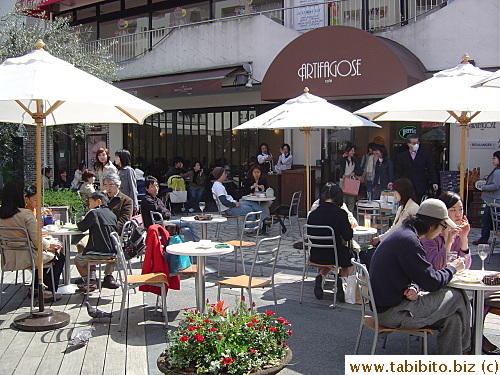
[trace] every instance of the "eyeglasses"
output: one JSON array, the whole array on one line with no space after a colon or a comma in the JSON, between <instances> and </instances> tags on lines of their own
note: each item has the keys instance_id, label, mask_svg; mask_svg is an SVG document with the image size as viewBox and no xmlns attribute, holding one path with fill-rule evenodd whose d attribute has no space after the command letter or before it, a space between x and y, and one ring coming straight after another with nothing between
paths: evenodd
<instances>
[{"instance_id":1,"label":"eyeglasses","mask_svg":"<svg viewBox=\"0 0 500 375\"><path fill-rule=\"evenodd\" d=\"M153 189L159 188L159 185L155 183L155 184L150 185L149 188L150 189L155 188Z\"/></svg>"},{"instance_id":2,"label":"eyeglasses","mask_svg":"<svg viewBox=\"0 0 500 375\"><path fill-rule=\"evenodd\" d=\"M446 224L440 223L440 226L444 229L442 230L446 230L448 227Z\"/></svg>"}]
</instances>

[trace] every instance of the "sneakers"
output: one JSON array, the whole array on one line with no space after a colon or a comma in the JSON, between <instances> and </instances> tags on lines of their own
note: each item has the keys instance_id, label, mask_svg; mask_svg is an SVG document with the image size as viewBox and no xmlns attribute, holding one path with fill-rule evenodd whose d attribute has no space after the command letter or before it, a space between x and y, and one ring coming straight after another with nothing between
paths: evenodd
<instances>
[{"instance_id":1,"label":"sneakers","mask_svg":"<svg viewBox=\"0 0 500 375\"><path fill-rule=\"evenodd\" d=\"M189 213L193 213L195 211L194 208L189 208L188 211Z\"/></svg>"},{"instance_id":2,"label":"sneakers","mask_svg":"<svg viewBox=\"0 0 500 375\"><path fill-rule=\"evenodd\" d=\"M92 292L96 290L97 288L97 283L95 279L90 279L89 288L89 290L87 290L87 278L85 277L83 277L81 283L77 284L77 286L81 291L86 292Z\"/></svg>"},{"instance_id":3,"label":"sneakers","mask_svg":"<svg viewBox=\"0 0 500 375\"><path fill-rule=\"evenodd\" d=\"M324 292L323 291L323 286L325 281L325 277L323 275L319 274L316 276L314 290L315 297L319 300L323 299Z\"/></svg>"},{"instance_id":4,"label":"sneakers","mask_svg":"<svg viewBox=\"0 0 500 375\"><path fill-rule=\"evenodd\" d=\"M119 286L112 275L108 275L104 277L104 279L102 285L103 288L114 289L120 288L119 287Z\"/></svg>"}]
</instances>

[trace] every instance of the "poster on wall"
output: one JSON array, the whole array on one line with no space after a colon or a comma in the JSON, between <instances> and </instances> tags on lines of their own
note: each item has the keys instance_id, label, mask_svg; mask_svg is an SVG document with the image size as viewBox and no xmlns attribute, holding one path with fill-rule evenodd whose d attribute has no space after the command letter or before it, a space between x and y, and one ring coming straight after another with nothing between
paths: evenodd
<instances>
[{"instance_id":1,"label":"poster on wall","mask_svg":"<svg viewBox=\"0 0 500 375\"><path fill-rule=\"evenodd\" d=\"M293 0L292 6L298 8L294 8L294 16L293 14L294 23L293 28L296 30L304 30L316 28L326 26L326 15L325 8L324 4L307 6L309 4L316 4L318 0Z\"/></svg>"},{"instance_id":2,"label":"poster on wall","mask_svg":"<svg viewBox=\"0 0 500 375\"><path fill-rule=\"evenodd\" d=\"M94 165L96 160L96 155L98 148L107 148L107 134L90 134L92 135L87 135L86 139L87 155L87 161L86 159L87 168L94 169Z\"/></svg>"}]
</instances>

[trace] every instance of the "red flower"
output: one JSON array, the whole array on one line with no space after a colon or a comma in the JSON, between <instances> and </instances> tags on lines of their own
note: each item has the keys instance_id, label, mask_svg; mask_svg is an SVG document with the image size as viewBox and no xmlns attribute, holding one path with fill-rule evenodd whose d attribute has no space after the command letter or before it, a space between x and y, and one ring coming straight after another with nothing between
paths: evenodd
<instances>
[{"instance_id":1,"label":"red flower","mask_svg":"<svg viewBox=\"0 0 500 375\"><path fill-rule=\"evenodd\" d=\"M194 336L197 341L200 342L202 342L206 339L201 335L198 334Z\"/></svg>"},{"instance_id":2,"label":"red flower","mask_svg":"<svg viewBox=\"0 0 500 375\"><path fill-rule=\"evenodd\" d=\"M288 330L288 334L290 337L293 333L293 330Z\"/></svg>"},{"instance_id":3,"label":"red flower","mask_svg":"<svg viewBox=\"0 0 500 375\"><path fill-rule=\"evenodd\" d=\"M245 296L241 296L241 301L245 301Z\"/></svg>"},{"instance_id":4,"label":"red flower","mask_svg":"<svg viewBox=\"0 0 500 375\"><path fill-rule=\"evenodd\" d=\"M214 332L218 330L214 327L213 327L209 329L211 330L210 331Z\"/></svg>"},{"instance_id":5,"label":"red flower","mask_svg":"<svg viewBox=\"0 0 500 375\"><path fill-rule=\"evenodd\" d=\"M181 336L179 340L182 342L184 342L188 340L188 337L186 336Z\"/></svg>"},{"instance_id":6,"label":"red flower","mask_svg":"<svg viewBox=\"0 0 500 375\"><path fill-rule=\"evenodd\" d=\"M246 323L246 326L249 327L253 327L253 324L251 323Z\"/></svg>"},{"instance_id":7,"label":"red flower","mask_svg":"<svg viewBox=\"0 0 500 375\"><path fill-rule=\"evenodd\" d=\"M188 329L189 331L193 331L196 330L196 327L192 326L189 326Z\"/></svg>"},{"instance_id":8,"label":"red flower","mask_svg":"<svg viewBox=\"0 0 500 375\"><path fill-rule=\"evenodd\" d=\"M259 323L259 321L257 319L253 318L251 320L252 323Z\"/></svg>"},{"instance_id":9,"label":"red flower","mask_svg":"<svg viewBox=\"0 0 500 375\"><path fill-rule=\"evenodd\" d=\"M190 322L193 322L196 321L192 318L191 318L186 319Z\"/></svg>"},{"instance_id":10,"label":"red flower","mask_svg":"<svg viewBox=\"0 0 500 375\"><path fill-rule=\"evenodd\" d=\"M285 323L285 319L281 317L279 317L278 319L277 317L277 322L281 323Z\"/></svg>"},{"instance_id":11,"label":"red flower","mask_svg":"<svg viewBox=\"0 0 500 375\"><path fill-rule=\"evenodd\" d=\"M268 316L270 316L274 315L274 312L272 311L267 311L264 313Z\"/></svg>"},{"instance_id":12,"label":"red flower","mask_svg":"<svg viewBox=\"0 0 500 375\"><path fill-rule=\"evenodd\" d=\"M255 307L256 307L256 303L254 302L252 302L252 306Z\"/></svg>"},{"instance_id":13,"label":"red flower","mask_svg":"<svg viewBox=\"0 0 500 375\"><path fill-rule=\"evenodd\" d=\"M223 359L222 362L224 365L228 365L232 363L233 363L233 359L231 357L227 357Z\"/></svg>"},{"instance_id":14,"label":"red flower","mask_svg":"<svg viewBox=\"0 0 500 375\"><path fill-rule=\"evenodd\" d=\"M285 343L284 341L282 344L283 347L286 347L287 345L286 341Z\"/></svg>"},{"instance_id":15,"label":"red flower","mask_svg":"<svg viewBox=\"0 0 500 375\"><path fill-rule=\"evenodd\" d=\"M254 348L249 348L249 351L253 354L257 353L257 350L253 349Z\"/></svg>"},{"instance_id":16,"label":"red flower","mask_svg":"<svg viewBox=\"0 0 500 375\"><path fill-rule=\"evenodd\" d=\"M211 321L208 319L204 319L205 324L206 323L210 323Z\"/></svg>"},{"instance_id":17,"label":"red flower","mask_svg":"<svg viewBox=\"0 0 500 375\"><path fill-rule=\"evenodd\" d=\"M218 338L220 340L222 340L223 336L221 335L219 335Z\"/></svg>"},{"instance_id":18,"label":"red flower","mask_svg":"<svg viewBox=\"0 0 500 375\"><path fill-rule=\"evenodd\" d=\"M274 327L269 327L269 331L274 332L276 332L278 330Z\"/></svg>"}]
</instances>

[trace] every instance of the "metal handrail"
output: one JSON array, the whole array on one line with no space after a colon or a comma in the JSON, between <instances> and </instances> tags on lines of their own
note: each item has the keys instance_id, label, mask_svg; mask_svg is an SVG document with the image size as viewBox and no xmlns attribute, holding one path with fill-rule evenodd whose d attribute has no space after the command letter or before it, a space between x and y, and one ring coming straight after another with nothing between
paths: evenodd
<instances>
[{"instance_id":1,"label":"metal handrail","mask_svg":"<svg viewBox=\"0 0 500 375\"><path fill-rule=\"evenodd\" d=\"M285 15L291 19L292 12L297 9L321 6L327 6L330 11L330 17L329 24L334 25L344 25L366 30L373 33L377 33L401 27L415 22L422 17L443 7L448 2L444 0L434 0L428 1L422 6L418 6L416 0L406 9L400 9L400 0L370 0L368 9L363 15L356 0L343 0L341 1L326 1L290 7L286 7L263 11L189 23L139 32L132 34L100 39L85 43L84 48L88 52L103 48L107 49L115 62L124 62L141 56L155 48L161 42L168 37L171 32L176 29L232 20L263 15L283 25L287 24ZM402 12L407 17L401 17Z\"/></svg>"}]
</instances>

